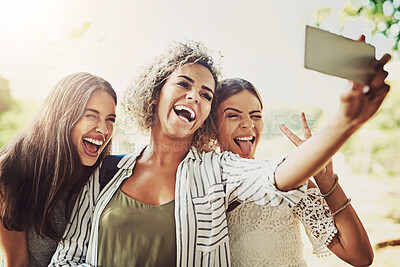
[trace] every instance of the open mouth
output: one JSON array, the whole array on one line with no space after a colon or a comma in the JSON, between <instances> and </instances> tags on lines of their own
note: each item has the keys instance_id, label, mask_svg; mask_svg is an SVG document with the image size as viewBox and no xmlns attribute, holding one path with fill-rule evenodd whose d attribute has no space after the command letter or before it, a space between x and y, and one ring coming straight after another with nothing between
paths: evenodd
<instances>
[{"instance_id":1,"label":"open mouth","mask_svg":"<svg viewBox=\"0 0 400 267\"><path fill-rule=\"evenodd\" d=\"M239 146L243 154L243 156L247 156L250 155L255 138L254 136L249 136L247 137L237 137L233 139L235 143Z\"/></svg>"},{"instance_id":2,"label":"open mouth","mask_svg":"<svg viewBox=\"0 0 400 267\"><path fill-rule=\"evenodd\" d=\"M94 139L85 137L84 139L83 137L83 145L87 153L88 154L92 156L97 156L98 154L98 152L101 146L103 145L104 141Z\"/></svg>"},{"instance_id":3,"label":"open mouth","mask_svg":"<svg viewBox=\"0 0 400 267\"><path fill-rule=\"evenodd\" d=\"M192 122L196 117L194 110L186 106L180 105L176 105L178 106L174 106L173 108L178 117L179 117L184 120L188 122Z\"/></svg>"}]
</instances>

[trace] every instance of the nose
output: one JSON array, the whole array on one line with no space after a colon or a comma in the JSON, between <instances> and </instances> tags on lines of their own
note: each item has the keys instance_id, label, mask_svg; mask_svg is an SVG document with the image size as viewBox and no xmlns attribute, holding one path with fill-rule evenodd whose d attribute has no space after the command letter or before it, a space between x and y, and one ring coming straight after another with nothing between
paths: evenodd
<instances>
[{"instance_id":1,"label":"nose","mask_svg":"<svg viewBox=\"0 0 400 267\"><path fill-rule=\"evenodd\" d=\"M195 90L191 90L187 93L186 98L187 99L193 101L197 104L200 103L200 97L199 93Z\"/></svg>"},{"instance_id":2,"label":"nose","mask_svg":"<svg viewBox=\"0 0 400 267\"><path fill-rule=\"evenodd\" d=\"M107 135L108 131L108 128L105 122L99 121L96 127L95 131L98 133L102 134L103 136Z\"/></svg>"},{"instance_id":3,"label":"nose","mask_svg":"<svg viewBox=\"0 0 400 267\"><path fill-rule=\"evenodd\" d=\"M240 123L240 127L243 128L249 128L249 129L254 127L255 126L253 120L248 116L243 116L241 121Z\"/></svg>"}]
</instances>

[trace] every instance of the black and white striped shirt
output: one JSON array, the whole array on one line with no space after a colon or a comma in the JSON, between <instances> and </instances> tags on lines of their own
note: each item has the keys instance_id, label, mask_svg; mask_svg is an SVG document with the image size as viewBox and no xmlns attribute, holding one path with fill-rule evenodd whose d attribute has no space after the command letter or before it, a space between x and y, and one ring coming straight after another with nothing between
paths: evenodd
<instances>
[{"instance_id":1,"label":"black and white striped shirt","mask_svg":"<svg viewBox=\"0 0 400 267\"><path fill-rule=\"evenodd\" d=\"M306 184L297 189L286 192L279 191L275 186L274 171L284 158L272 160L254 160L244 159L230 152L219 154L213 152L200 154L193 147L179 166L176 174L175 211L177 250L177 266L230 266L230 253L226 213L226 209L230 203L236 200L241 201L251 201L257 204L277 206L282 204L292 206L304 195L307 188ZM79 196L75 206L75 213L70 224L66 228L64 243L59 245L49 266L97 266L98 231L100 215L116 191L124 180L132 175L138 153L126 155L118 164L119 170L113 178L99 194L99 169L95 171Z\"/></svg>"}]
</instances>

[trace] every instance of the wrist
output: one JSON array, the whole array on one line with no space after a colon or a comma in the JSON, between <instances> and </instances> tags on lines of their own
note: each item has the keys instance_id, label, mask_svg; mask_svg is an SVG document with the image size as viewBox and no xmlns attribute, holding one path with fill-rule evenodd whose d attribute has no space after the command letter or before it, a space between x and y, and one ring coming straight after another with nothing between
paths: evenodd
<instances>
[{"instance_id":1,"label":"wrist","mask_svg":"<svg viewBox=\"0 0 400 267\"><path fill-rule=\"evenodd\" d=\"M348 118L339 112L338 112L332 117L331 121L332 125L336 130L340 131L340 134L347 137L351 136L356 130L362 126L362 125L363 124L356 120L352 120Z\"/></svg>"},{"instance_id":2,"label":"wrist","mask_svg":"<svg viewBox=\"0 0 400 267\"><path fill-rule=\"evenodd\" d=\"M327 197L332 194L332 193L336 188L338 185L338 178L337 174L334 174L334 182L333 184L328 191L321 191L321 187L320 190L321 194L323 198Z\"/></svg>"}]
</instances>

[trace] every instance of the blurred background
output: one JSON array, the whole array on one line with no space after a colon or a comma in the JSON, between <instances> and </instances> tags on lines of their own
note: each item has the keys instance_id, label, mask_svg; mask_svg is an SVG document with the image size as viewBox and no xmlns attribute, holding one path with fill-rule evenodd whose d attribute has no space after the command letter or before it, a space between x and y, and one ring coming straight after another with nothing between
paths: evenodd
<instances>
[{"instance_id":1,"label":"blurred background","mask_svg":"<svg viewBox=\"0 0 400 267\"><path fill-rule=\"evenodd\" d=\"M303 69L304 45L304 25L312 25L354 39L364 33L367 42L375 45L377 59L385 53L391 53L393 58L386 68L390 73L388 79L392 88L378 115L356 133L334 158L335 169L346 192L368 231L372 244L376 246L373 266L394 266L400 263L400 246L385 246L379 249L377 243L400 239L400 208L397 204L400 199L400 143L397 139L400 133L400 66L398 50L400 31L400 0L375 1L311 0L296 1L260 0L230 0L212 1L176 0L162 1L126 0L111 1L101 0L40 0L36 1L20 0L0 0L0 147L4 145L23 127L29 122L55 83L65 75L76 72L85 71L101 76L111 83L121 99L124 91L138 69L150 59L160 53L167 44L174 40L194 39L204 43L215 52L215 56L222 66L224 78L239 77L249 80L258 88L263 98L265 127L262 141L258 151L258 158L276 156L291 152L295 148L279 131L278 124L283 123L300 135L299 112L305 111L314 134L336 110L341 92L346 84L345 80ZM145 143L146 137L140 137L137 129L123 127L123 113L119 110L114 140L114 153L126 153ZM313 255L308 240L304 240L308 266L348 266L334 256L319 259Z\"/></svg>"}]
</instances>

